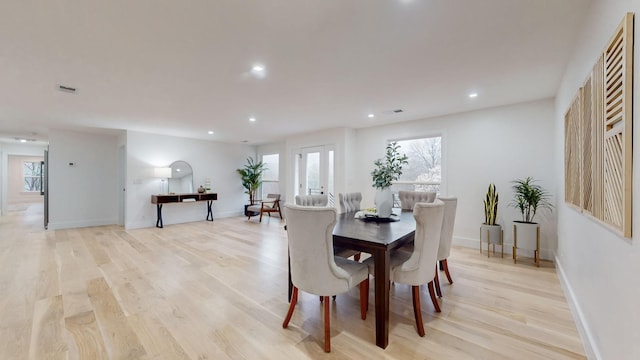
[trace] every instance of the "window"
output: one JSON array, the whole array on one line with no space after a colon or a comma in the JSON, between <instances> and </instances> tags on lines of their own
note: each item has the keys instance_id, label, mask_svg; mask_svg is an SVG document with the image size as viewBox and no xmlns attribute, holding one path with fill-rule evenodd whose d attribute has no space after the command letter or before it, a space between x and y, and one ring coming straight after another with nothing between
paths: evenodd
<instances>
[{"instance_id":1,"label":"window","mask_svg":"<svg viewBox=\"0 0 640 360\"><path fill-rule=\"evenodd\" d=\"M42 168L40 162L25 161L23 164L24 188L24 192L40 192L42 187L41 180Z\"/></svg>"},{"instance_id":2,"label":"window","mask_svg":"<svg viewBox=\"0 0 640 360\"><path fill-rule=\"evenodd\" d=\"M265 200L267 194L271 193L280 194L279 181L279 154L268 154L262 156L262 160L265 165L266 170L264 172L262 178L263 184L262 182L261 198Z\"/></svg>"},{"instance_id":3,"label":"window","mask_svg":"<svg viewBox=\"0 0 640 360\"><path fill-rule=\"evenodd\" d=\"M441 174L442 166L442 153L441 149L442 139L441 135L432 137L396 141L400 147L399 151L408 156L408 164L403 167L403 173L399 180L395 182L391 189L394 194L401 190L416 191L434 191L439 192L442 178Z\"/></svg>"}]
</instances>

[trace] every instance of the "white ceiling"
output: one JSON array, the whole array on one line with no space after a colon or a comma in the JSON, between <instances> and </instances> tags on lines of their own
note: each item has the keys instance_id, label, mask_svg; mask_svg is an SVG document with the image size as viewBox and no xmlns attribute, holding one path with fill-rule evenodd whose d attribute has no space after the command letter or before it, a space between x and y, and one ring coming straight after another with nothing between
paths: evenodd
<instances>
[{"instance_id":1,"label":"white ceiling","mask_svg":"<svg viewBox=\"0 0 640 360\"><path fill-rule=\"evenodd\" d=\"M333 127L363 127L545 98L554 96L589 0L177 0L1 0L0 5L0 138L25 137L45 140L49 128L84 129L89 128L126 129L188 137L255 144L278 140L291 134ZM266 76L260 79L248 73L255 62L266 65ZM78 88L77 95L57 91L59 84ZM402 114L384 114L392 109L404 109ZM470 91L480 94L475 100L467 98ZM247 121L251 115L258 119L254 124ZM375 113L372 120L365 115Z\"/></svg>"}]
</instances>

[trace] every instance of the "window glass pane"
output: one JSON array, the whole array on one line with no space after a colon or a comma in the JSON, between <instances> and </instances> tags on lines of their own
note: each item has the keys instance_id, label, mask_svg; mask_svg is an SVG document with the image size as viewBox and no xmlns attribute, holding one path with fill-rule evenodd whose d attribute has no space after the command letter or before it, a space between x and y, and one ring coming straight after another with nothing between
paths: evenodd
<instances>
[{"instance_id":1,"label":"window glass pane","mask_svg":"<svg viewBox=\"0 0 640 360\"><path fill-rule=\"evenodd\" d=\"M24 191L29 192L40 192L42 186L40 177L42 168L40 162L30 162L28 161L23 163L24 187Z\"/></svg>"},{"instance_id":2,"label":"window glass pane","mask_svg":"<svg viewBox=\"0 0 640 360\"><path fill-rule=\"evenodd\" d=\"M403 173L399 180L401 181L420 182L433 182L438 184L429 184L393 185L392 191L406 190L413 191L438 191L441 180L441 136L397 141L400 146L400 152L408 155L408 164L403 167Z\"/></svg>"}]
</instances>

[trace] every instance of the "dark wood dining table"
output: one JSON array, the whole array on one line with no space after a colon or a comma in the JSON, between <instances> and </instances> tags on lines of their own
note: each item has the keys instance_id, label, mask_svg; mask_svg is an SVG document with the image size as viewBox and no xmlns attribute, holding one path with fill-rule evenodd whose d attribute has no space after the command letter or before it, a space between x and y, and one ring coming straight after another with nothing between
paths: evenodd
<instances>
[{"instance_id":1,"label":"dark wood dining table","mask_svg":"<svg viewBox=\"0 0 640 360\"><path fill-rule=\"evenodd\" d=\"M413 240L415 235L415 221L412 211L402 211L398 209L393 209L399 221L390 221L370 219L364 220L355 218L355 212L339 213L333 233L334 247L352 249L371 254L374 260L375 321L376 327L376 345L384 349L388 346L389 324L390 257L391 251ZM292 286L290 282L290 291Z\"/></svg>"},{"instance_id":2,"label":"dark wood dining table","mask_svg":"<svg viewBox=\"0 0 640 360\"><path fill-rule=\"evenodd\" d=\"M390 251L408 242L413 241L415 233L415 221L412 211L400 211L400 209L394 209L400 220L388 222L358 219L354 219L355 212L339 214L333 233L334 245L336 247L352 249L371 254L374 260L375 321L376 325L376 345L384 349L388 346L389 323Z\"/></svg>"}]
</instances>

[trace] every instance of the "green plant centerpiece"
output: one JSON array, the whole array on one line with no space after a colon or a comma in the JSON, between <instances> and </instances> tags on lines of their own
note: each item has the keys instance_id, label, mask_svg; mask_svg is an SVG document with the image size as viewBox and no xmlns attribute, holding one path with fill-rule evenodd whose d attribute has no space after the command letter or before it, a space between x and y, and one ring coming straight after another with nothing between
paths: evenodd
<instances>
[{"instance_id":1,"label":"green plant centerpiece","mask_svg":"<svg viewBox=\"0 0 640 360\"><path fill-rule=\"evenodd\" d=\"M266 165L261 161L257 162L250 156L247 160L247 164L241 169L235 169L241 177L242 185L245 189L245 193L249 195L250 205L254 205L256 201L256 193L262 183L262 175L266 169L267 171Z\"/></svg>"},{"instance_id":2,"label":"green plant centerpiece","mask_svg":"<svg viewBox=\"0 0 640 360\"><path fill-rule=\"evenodd\" d=\"M498 202L499 198L495 184L490 183L484 201L484 206L485 222L481 225L480 238L480 250L482 254L482 243L487 241L487 254L489 257L489 245L494 244L494 254L495 252L495 245L497 244L501 246L501 253L503 257L504 252L502 248L503 244L503 234L501 226L502 225L496 224L496 222L498 211Z\"/></svg>"},{"instance_id":3,"label":"green plant centerpiece","mask_svg":"<svg viewBox=\"0 0 640 360\"><path fill-rule=\"evenodd\" d=\"M533 250L535 266L539 266L540 254L540 225L534 221L535 216L541 210L545 209L551 211L553 206L550 201L550 195L546 189L535 183L536 181L530 177L514 180L512 188L514 193L514 197L510 205L520 211L523 220L514 221L514 232L513 259L515 264L517 260L517 249Z\"/></svg>"},{"instance_id":4,"label":"green plant centerpiece","mask_svg":"<svg viewBox=\"0 0 640 360\"><path fill-rule=\"evenodd\" d=\"M405 154L401 154L399 150L401 146L394 142L387 144L385 157L374 161L375 168L371 173L373 185L377 190L375 202L376 202L376 209L378 217L383 218L388 218L392 215L393 199L390 188L392 182L398 180L402 174L402 169L404 165L408 164L408 158Z\"/></svg>"}]
</instances>

